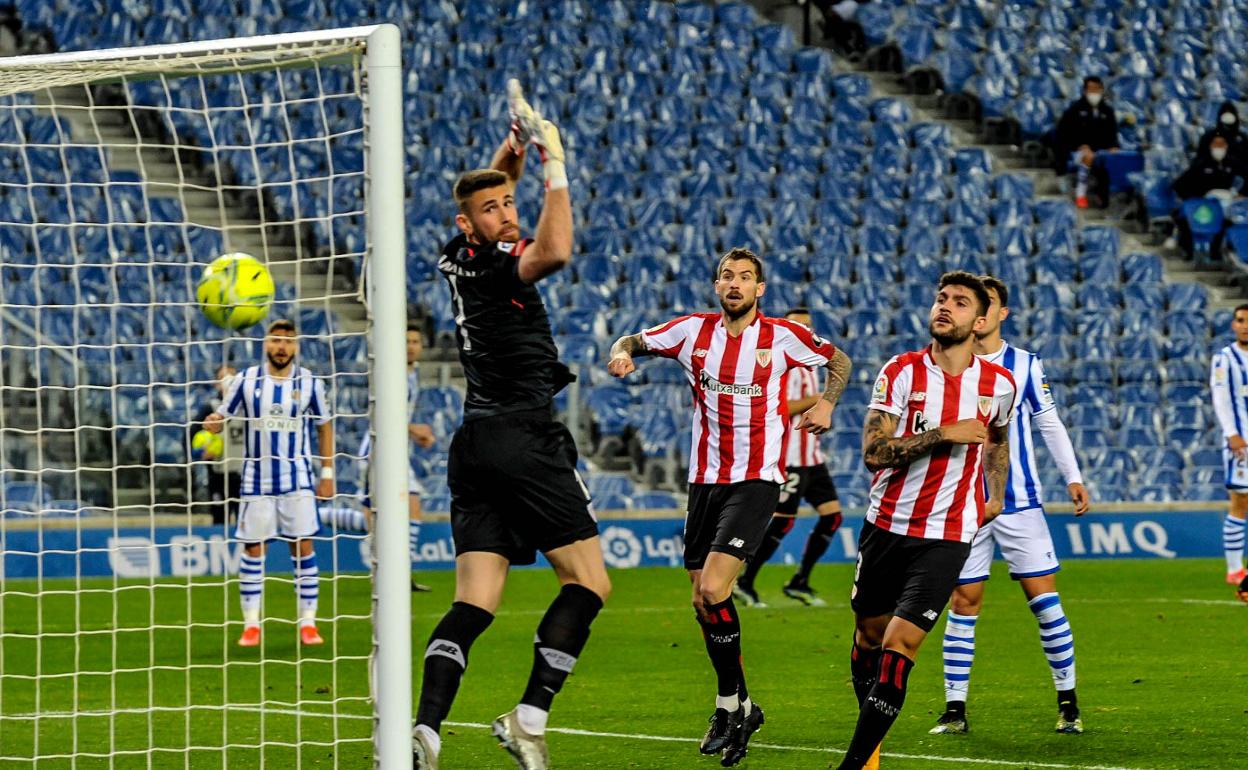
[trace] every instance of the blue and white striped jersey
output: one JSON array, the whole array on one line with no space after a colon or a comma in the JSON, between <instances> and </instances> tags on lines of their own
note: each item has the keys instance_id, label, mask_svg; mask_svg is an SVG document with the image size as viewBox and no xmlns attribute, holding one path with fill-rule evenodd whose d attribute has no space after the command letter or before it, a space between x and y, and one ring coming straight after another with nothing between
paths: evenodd
<instances>
[{"instance_id":1,"label":"blue and white striped jersey","mask_svg":"<svg viewBox=\"0 0 1248 770\"><path fill-rule=\"evenodd\" d=\"M313 425L323 425L332 419L324 382L304 367L295 367L290 377L279 379L268 374L267 366L258 365L247 368L234 379L218 412L227 417L245 418L244 453L241 490L244 497L286 494L298 490L314 490L320 469L313 467Z\"/></svg>"},{"instance_id":2,"label":"blue and white striped jersey","mask_svg":"<svg viewBox=\"0 0 1248 770\"><path fill-rule=\"evenodd\" d=\"M419 399L420 387L419 371L418 367L410 367L407 374L408 396L407 402L409 425L416 422L417 403ZM362 462L367 463L371 452L371 430L364 434L363 440L357 453Z\"/></svg>"},{"instance_id":3,"label":"blue and white striped jersey","mask_svg":"<svg viewBox=\"0 0 1248 770\"><path fill-rule=\"evenodd\" d=\"M1036 465L1036 453L1033 439L1032 418L1056 409L1040 358L1031 352L1004 343L999 351L982 357L1010 371L1014 378L1019 397L1015 399L1015 414L1010 426L1010 454L1011 466L1006 485L1003 515L1042 506L1042 486Z\"/></svg>"},{"instance_id":4,"label":"blue and white striped jersey","mask_svg":"<svg viewBox=\"0 0 1248 770\"><path fill-rule=\"evenodd\" d=\"M1248 438L1248 352L1238 348L1234 343L1225 347L1214 355L1211 368L1211 398L1224 438L1236 435Z\"/></svg>"}]
</instances>

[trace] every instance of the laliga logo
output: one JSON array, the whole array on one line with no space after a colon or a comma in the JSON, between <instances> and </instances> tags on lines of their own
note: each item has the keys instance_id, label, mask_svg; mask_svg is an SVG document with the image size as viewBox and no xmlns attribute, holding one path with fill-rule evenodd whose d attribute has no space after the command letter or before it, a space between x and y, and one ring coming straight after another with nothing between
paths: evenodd
<instances>
[{"instance_id":1,"label":"laliga logo","mask_svg":"<svg viewBox=\"0 0 1248 770\"><path fill-rule=\"evenodd\" d=\"M616 526L609 526L601 534L601 544L604 560L609 566L617 568L629 568L638 566L641 562L642 550L642 544L631 530Z\"/></svg>"}]
</instances>

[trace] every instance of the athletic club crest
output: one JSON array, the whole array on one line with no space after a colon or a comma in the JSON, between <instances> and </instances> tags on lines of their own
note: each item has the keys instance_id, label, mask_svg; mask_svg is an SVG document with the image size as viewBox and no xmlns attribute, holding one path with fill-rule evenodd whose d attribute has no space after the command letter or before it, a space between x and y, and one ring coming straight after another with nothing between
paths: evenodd
<instances>
[{"instance_id":1,"label":"athletic club crest","mask_svg":"<svg viewBox=\"0 0 1248 770\"><path fill-rule=\"evenodd\" d=\"M757 349L755 354L758 365L765 368L769 366L772 358L772 353L771 349Z\"/></svg>"},{"instance_id":2,"label":"athletic club crest","mask_svg":"<svg viewBox=\"0 0 1248 770\"><path fill-rule=\"evenodd\" d=\"M978 396L978 410L981 416L986 417L990 415L993 400L991 396Z\"/></svg>"}]
</instances>

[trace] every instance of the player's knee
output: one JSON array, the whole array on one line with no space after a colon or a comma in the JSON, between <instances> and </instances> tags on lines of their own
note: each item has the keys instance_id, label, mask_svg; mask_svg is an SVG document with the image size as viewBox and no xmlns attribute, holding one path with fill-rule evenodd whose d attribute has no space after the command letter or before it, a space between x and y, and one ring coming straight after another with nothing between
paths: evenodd
<instances>
[{"instance_id":1,"label":"player's knee","mask_svg":"<svg viewBox=\"0 0 1248 770\"><path fill-rule=\"evenodd\" d=\"M715 580L708 580L704 579L700 585L698 593L703 604L708 605L717 604L726 600L731 594L731 581Z\"/></svg>"},{"instance_id":2,"label":"player's knee","mask_svg":"<svg viewBox=\"0 0 1248 770\"><path fill-rule=\"evenodd\" d=\"M586 576L584 579L573 581L593 592L605 603L609 597L612 590L612 584L604 570L601 574Z\"/></svg>"},{"instance_id":3,"label":"player's knee","mask_svg":"<svg viewBox=\"0 0 1248 770\"><path fill-rule=\"evenodd\" d=\"M959 589L955 591L951 599L950 607L953 612L960 615L969 616L977 616L982 606L982 597L967 593Z\"/></svg>"}]
</instances>

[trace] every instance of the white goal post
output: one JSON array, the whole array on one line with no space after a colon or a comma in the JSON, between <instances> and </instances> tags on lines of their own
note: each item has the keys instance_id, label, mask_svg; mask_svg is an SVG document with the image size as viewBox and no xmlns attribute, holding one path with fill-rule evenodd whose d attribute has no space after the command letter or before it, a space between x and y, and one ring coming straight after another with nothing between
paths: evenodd
<instances>
[{"instance_id":1,"label":"white goal post","mask_svg":"<svg viewBox=\"0 0 1248 770\"><path fill-rule=\"evenodd\" d=\"M384 24L313 32L0 59L0 376L0 765L34 767L45 761L147 767L303 766L305 744L330 750L333 767L358 767L368 753L379 768L410 767L412 706L410 560L408 555L405 198L401 41L397 27ZM232 526L218 524L224 556L192 537L199 524L198 481L209 465L191 449L189 411L212 384L204 372L228 360L240 367L261 362L258 340L267 321L288 314L300 318L300 349L318 352L334 415L341 497L363 496L345 484L357 447L341 440L372 431L376 609L369 609L369 589L322 576L321 604L333 606L331 622L372 624L378 650L360 633L348 649L330 627L326 658L305 657L296 643L240 663L226 625L238 623L237 549ZM246 251L267 264L280 287L266 322L237 335L211 327L194 305L194 276L217 252ZM295 691L294 704L232 700L230 674L239 667ZM305 676L321 664L332 667L323 712L305 709ZM346 713L346 705L367 706L368 682L339 682L339 658L364 680L370 653L376 656L372 714ZM336 573L339 553L362 545L327 533L316 546L335 556L320 569ZM217 582L195 582L186 566L194 561L223 563ZM160 654L184 643L184 664L172 667ZM173 668L179 693L168 703L160 692ZM346 737L339 729L349 717L370 737ZM204 716L221 722L206 734L194 722ZM126 697L131 682L146 692L137 702ZM185 533L166 542L156 536L171 527ZM133 639L144 650L137 663L127 647ZM80 668L97 652L106 665ZM91 423L102 404L110 422ZM92 620L96 600L110 611ZM135 444L146 452L138 463L130 452ZM297 577L279 592L288 601ZM119 537L137 528L151 537ZM101 526L108 546L92 538ZM219 649L220 663L202 657Z\"/></svg>"}]
</instances>

